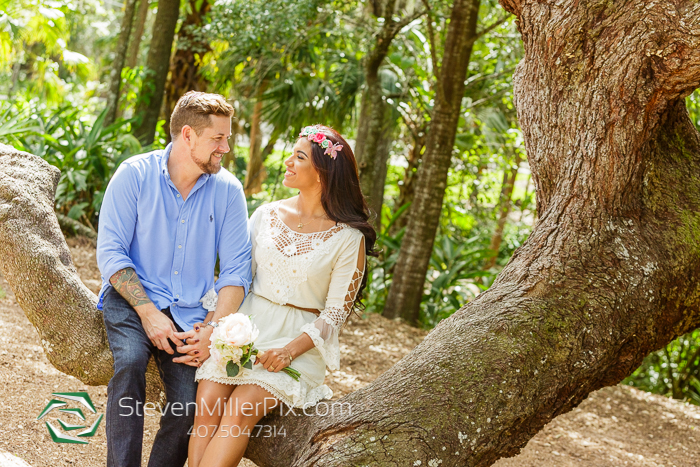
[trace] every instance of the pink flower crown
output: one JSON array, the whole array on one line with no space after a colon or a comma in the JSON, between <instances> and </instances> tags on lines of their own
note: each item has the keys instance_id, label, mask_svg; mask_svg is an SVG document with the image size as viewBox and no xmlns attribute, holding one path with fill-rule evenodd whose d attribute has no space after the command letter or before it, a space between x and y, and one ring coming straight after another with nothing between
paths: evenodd
<instances>
[{"instance_id":1,"label":"pink flower crown","mask_svg":"<svg viewBox=\"0 0 700 467\"><path fill-rule=\"evenodd\" d=\"M333 159L337 158L337 153L344 147L340 144L334 145L321 131L317 126L307 126L302 129L298 137L307 137L308 140L318 144L325 149L324 154L328 154Z\"/></svg>"}]
</instances>

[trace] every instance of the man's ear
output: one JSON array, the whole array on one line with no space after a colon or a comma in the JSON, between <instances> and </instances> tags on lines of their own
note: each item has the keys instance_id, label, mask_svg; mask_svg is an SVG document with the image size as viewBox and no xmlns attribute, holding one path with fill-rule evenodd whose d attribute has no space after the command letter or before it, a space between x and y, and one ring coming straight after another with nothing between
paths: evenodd
<instances>
[{"instance_id":1,"label":"man's ear","mask_svg":"<svg viewBox=\"0 0 700 467\"><path fill-rule=\"evenodd\" d=\"M192 141L192 137L194 133L193 129L188 125L184 125L182 128L181 132L181 136L186 144L190 144Z\"/></svg>"}]
</instances>

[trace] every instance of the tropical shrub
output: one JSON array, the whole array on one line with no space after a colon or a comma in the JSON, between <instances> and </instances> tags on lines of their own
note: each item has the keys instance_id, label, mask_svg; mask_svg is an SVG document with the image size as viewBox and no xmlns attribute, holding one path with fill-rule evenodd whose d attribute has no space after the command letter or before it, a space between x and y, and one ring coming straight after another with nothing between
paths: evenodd
<instances>
[{"instance_id":1,"label":"tropical shrub","mask_svg":"<svg viewBox=\"0 0 700 467\"><path fill-rule=\"evenodd\" d=\"M142 151L139 141L128 133L130 121L121 119L106 128L103 124L105 111L91 124L89 117L82 115L81 110L67 106L51 111L33 101L23 107L16 103L5 104L6 109L0 108L0 134L6 133L10 136L9 141L17 148L41 157L62 171L56 194L56 211L94 228L106 187L114 171L123 160ZM8 110L21 107L19 120Z\"/></svg>"}]
</instances>

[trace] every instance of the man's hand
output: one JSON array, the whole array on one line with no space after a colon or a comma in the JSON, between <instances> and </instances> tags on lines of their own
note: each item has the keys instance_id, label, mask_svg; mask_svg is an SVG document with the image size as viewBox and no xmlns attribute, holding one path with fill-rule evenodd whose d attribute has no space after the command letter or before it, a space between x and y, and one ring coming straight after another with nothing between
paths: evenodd
<instances>
[{"instance_id":1,"label":"man's hand","mask_svg":"<svg viewBox=\"0 0 700 467\"><path fill-rule=\"evenodd\" d=\"M141 319L144 330L154 346L171 354L175 354L168 340L169 339L178 346L182 346L182 342L173 334L178 331L173 322L155 306L148 296L136 273L133 268L126 268L116 272L110 279L110 283L115 289L134 309Z\"/></svg>"},{"instance_id":2,"label":"man's hand","mask_svg":"<svg viewBox=\"0 0 700 467\"><path fill-rule=\"evenodd\" d=\"M169 339L178 346L182 346L183 344L180 339L176 336L177 330L172 320L150 303L151 304L138 306L136 310L139 315L146 334L153 344L158 348L172 355L175 353L167 339Z\"/></svg>"},{"instance_id":3,"label":"man's hand","mask_svg":"<svg viewBox=\"0 0 700 467\"><path fill-rule=\"evenodd\" d=\"M210 355L209 349L210 341L210 337L213 331L212 326L206 326L202 323L196 323L193 329L189 331L180 333L176 331L175 336L183 340L184 344L177 347L178 352L186 355L173 359L174 362L187 364L191 366L200 367L204 361L208 359Z\"/></svg>"},{"instance_id":4,"label":"man's hand","mask_svg":"<svg viewBox=\"0 0 700 467\"><path fill-rule=\"evenodd\" d=\"M181 357L177 357L172 361L198 367L209 358L210 354L209 347L211 343L210 337L213 332L214 328L203 323L195 323L192 330L181 333L175 333L176 337L185 340L185 344L177 348L178 352L185 354ZM205 322L213 321L217 321L232 312L236 312L243 301L245 294L244 288L239 286L225 286L218 292L217 308L216 312L210 312L206 315Z\"/></svg>"}]
</instances>

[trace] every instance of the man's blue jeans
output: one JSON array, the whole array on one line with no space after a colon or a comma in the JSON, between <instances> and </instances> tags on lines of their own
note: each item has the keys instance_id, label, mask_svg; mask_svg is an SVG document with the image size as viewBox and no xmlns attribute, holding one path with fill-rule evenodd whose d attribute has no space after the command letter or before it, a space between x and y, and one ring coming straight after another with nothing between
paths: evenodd
<instances>
[{"instance_id":1,"label":"man's blue jeans","mask_svg":"<svg viewBox=\"0 0 700 467\"><path fill-rule=\"evenodd\" d=\"M160 428L155 438L149 460L148 467L182 467L187 459L188 441L188 432L193 424L197 384L194 379L196 368L180 363L173 362L173 358L180 356L172 342L173 356L155 347L147 337L138 314L118 292L110 287L105 294L103 302L103 316L110 347L114 357L114 375L109 383L106 419L106 431L108 447L107 467L129 467L141 465L144 419L145 391L146 387L145 374L150 355L154 356L165 386L167 401L167 406L145 411L151 415L159 414L162 408L164 413L160 421ZM164 313L172 320L171 312L167 308ZM180 333L181 328L175 324Z\"/></svg>"}]
</instances>

